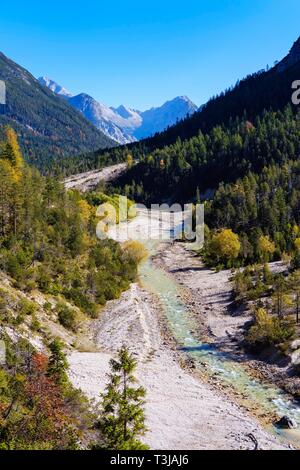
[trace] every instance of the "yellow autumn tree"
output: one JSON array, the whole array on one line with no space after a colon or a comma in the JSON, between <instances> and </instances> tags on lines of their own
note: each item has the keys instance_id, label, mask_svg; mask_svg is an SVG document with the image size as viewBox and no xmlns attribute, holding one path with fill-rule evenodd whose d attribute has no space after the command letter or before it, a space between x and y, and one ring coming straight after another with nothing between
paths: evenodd
<instances>
[{"instance_id":1,"label":"yellow autumn tree","mask_svg":"<svg viewBox=\"0 0 300 470\"><path fill-rule=\"evenodd\" d=\"M263 260L263 261L267 262L274 253L276 248L274 242L272 242L268 236L261 236L258 242L258 249L260 253Z\"/></svg>"},{"instance_id":2,"label":"yellow autumn tree","mask_svg":"<svg viewBox=\"0 0 300 470\"><path fill-rule=\"evenodd\" d=\"M106 202L99 206L96 212L96 217L100 219L100 220L97 225L96 231L98 238L104 237L105 239L105 234L108 232L109 228L118 223L118 214L116 209L112 203Z\"/></svg>"},{"instance_id":3,"label":"yellow autumn tree","mask_svg":"<svg viewBox=\"0 0 300 470\"><path fill-rule=\"evenodd\" d=\"M1 216L0 214L2 228L2 232L8 229L13 231L16 236L17 233L21 210L23 185L21 180L24 163L23 159L15 131L9 127L5 127L5 139L0 148L0 172L1 186L0 193L2 201L1 202ZM10 204L6 204L8 200Z\"/></svg>"},{"instance_id":4,"label":"yellow autumn tree","mask_svg":"<svg viewBox=\"0 0 300 470\"><path fill-rule=\"evenodd\" d=\"M20 170L23 166L24 163L17 136L16 132L10 127L6 127L5 132L6 149L11 159L11 163L13 167Z\"/></svg>"},{"instance_id":5,"label":"yellow autumn tree","mask_svg":"<svg viewBox=\"0 0 300 470\"><path fill-rule=\"evenodd\" d=\"M122 248L125 254L136 263L138 264L146 260L148 256L148 252L144 245L138 241L137 241L130 240L123 243Z\"/></svg>"},{"instance_id":6,"label":"yellow autumn tree","mask_svg":"<svg viewBox=\"0 0 300 470\"><path fill-rule=\"evenodd\" d=\"M1 147L0 158L8 162L12 169L13 177L17 183L21 178L22 173L22 169L24 165L24 163L22 155L18 141L16 132L10 127L5 127L5 139Z\"/></svg>"},{"instance_id":7,"label":"yellow autumn tree","mask_svg":"<svg viewBox=\"0 0 300 470\"><path fill-rule=\"evenodd\" d=\"M299 235L299 226L295 225L294 224L292 231L294 237L300 236Z\"/></svg>"},{"instance_id":8,"label":"yellow autumn tree","mask_svg":"<svg viewBox=\"0 0 300 470\"><path fill-rule=\"evenodd\" d=\"M79 202L80 217L86 226L94 210L86 200L82 199Z\"/></svg>"},{"instance_id":9,"label":"yellow autumn tree","mask_svg":"<svg viewBox=\"0 0 300 470\"><path fill-rule=\"evenodd\" d=\"M128 154L126 160L127 166L129 170L133 165L133 158L131 154Z\"/></svg>"},{"instance_id":10,"label":"yellow autumn tree","mask_svg":"<svg viewBox=\"0 0 300 470\"><path fill-rule=\"evenodd\" d=\"M300 252L300 238L296 238L298 239L295 239L294 244L297 251L298 252Z\"/></svg>"},{"instance_id":11,"label":"yellow autumn tree","mask_svg":"<svg viewBox=\"0 0 300 470\"><path fill-rule=\"evenodd\" d=\"M254 325L250 329L246 336L246 342L249 346L262 347L279 344L285 341L291 337L293 333L293 328L288 323L281 320L277 317L271 316L264 308L260 308L255 312Z\"/></svg>"},{"instance_id":12,"label":"yellow autumn tree","mask_svg":"<svg viewBox=\"0 0 300 470\"><path fill-rule=\"evenodd\" d=\"M82 242L85 247L87 247L88 246L90 242L89 231L88 229L90 221L91 221L94 215L95 218L95 210L86 200L82 199L80 199L78 203L79 209L79 213L82 225Z\"/></svg>"},{"instance_id":13,"label":"yellow autumn tree","mask_svg":"<svg viewBox=\"0 0 300 470\"><path fill-rule=\"evenodd\" d=\"M211 240L210 246L210 250L213 256L214 256L220 261L231 262L236 259L239 255L241 247L241 243L240 243L238 235L234 233L231 229L222 229L214 235Z\"/></svg>"}]
</instances>

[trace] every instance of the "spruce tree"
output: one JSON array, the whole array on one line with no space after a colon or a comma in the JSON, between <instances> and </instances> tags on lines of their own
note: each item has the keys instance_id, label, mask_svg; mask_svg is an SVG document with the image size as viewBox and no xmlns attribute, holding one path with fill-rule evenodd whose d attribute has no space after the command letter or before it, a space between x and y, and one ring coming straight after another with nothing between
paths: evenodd
<instances>
[{"instance_id":1,"label":"spruce tree","mask_svg":"<svg viewBox=\"0 0 300 470\"><path fill-rule=\"evenodd\" d=\"M58 384L63 386L67 381L67 377L66 372L68 368L68 364L67 361L66 356L62 349L62 344L59 339L55 339L49 346L51 353L49 360L48 368L47 372L48 376L53 377Z\"/></svg>"},{"instance_id":2,"label":"spruce tree","mask_svg":"<svg viewBox=\"0 0 300 470\"><path fill-rule=\"evenodd\" d=\"M117 360L112 359L110 362L111 370L109 377L110 380L105 391L102 395L102 409L99 425L105 443L100 447L110 450L138 450L147 449L147 446L140 442L139 438L145 434L146 429L145 424L144 405L145 389L134 386L136 380L133 374L137 366L137 362L129 352L127 348L123 346L119 352Z\"/></svg>"},{"instance_id":3,"label":"spruce tree","mask_svg":"<svg viewBox=\"0 0 300 470\"><path fill-rule=\"evenodd\" d=\"M1 157L9 161L11 165L15 168L17 180L20 176L20 171L23 167L24 163L20 148L18 141L17 134L11 127L7 126L5 129L5 133L6 141L3 149L1 153L2 153Z\"/></svg>"}]
</instances>

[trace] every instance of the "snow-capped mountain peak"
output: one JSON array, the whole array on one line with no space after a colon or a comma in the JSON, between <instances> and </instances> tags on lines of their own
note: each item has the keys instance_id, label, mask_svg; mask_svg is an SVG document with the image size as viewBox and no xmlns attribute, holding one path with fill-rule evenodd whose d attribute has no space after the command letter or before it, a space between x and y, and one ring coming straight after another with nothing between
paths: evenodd
<instances>
[{"instance_id":1,"label":"snow-capped mountain peak","mask_svg":"<svg viewBox=\"0 0 300 470\"><path fill-rule=\"evenodd\" d=\"M121 105L117 108L111 108L121 119L118 124L127 129L131 129L133 131L137 128L141 126L142 124L141 112L130 108L125 107L124 105Z\"/></svg>"},{"instance_id":2,"label":"snow-capped mountain peak","mask_svg":"<svg viewBox=\"0 0 300 470\"><path fill-rule=\"evenodd\" d=\"M117 108L110 108L112 109L118 114L125 119L129 118L132 114L131 110L127 108L123 105L121 105Z\"/></svg>"},{"instance_id":3,"label":"snow-capped mountain peak","mask_svg":"<svg viewBox=\"0 0 300 470\"><path fill-rule=\"evenodd\" d=\"M197 106L186 96L178 96L172 100L165 102L162 106L144 111L141 115L143 122L142 126L135 131L135 136L138 140L155 134L162 131L168 127L174 125L177 121L181 120L197 111Z\"/></svg>"},{"instance_id":4,"label":"snow-capped mountain peak","mask_svg":"<svg viewBox=\"0 0 300 470\"><path fill-rule=\"evenodd\" d=\"M79 111L100 130L120 144L126 144L152 135L163 130L189 115L193 114L198 108L187 96L179 96L159 107L154 107L143 112L121 105L117 108L111 107L97 101L92 97L84 92L73 97L66 89L47 77L42 77L38 80L41 84L49 88L55 93L67 99L70 104Z\"/></svg>"},{"instance_id":5,"label":"snow-capped mountain peak","mask_svg":"<svg viewBox=\"0 0 300 470\"><path fill-rule=\"evenodd\" d=\"M124 119L117 114L109 107L97 101L89 95L83 93L68 99L68 100L71 105L78 110L99 129L120 144L125 144L136 140L133 136L126 132Z\"/></svg>"},{"instance_id":6,"label":"snow-capped mountain peak","mask_svg":"<svg viewBox=\"0 0 300 470\"><path fill-rule=\"evenodd\" d=\"M40 77L38 80L41 85L45 86L55 93L64 97L72 97L72 95L68 90L56 83L56 82L45 76L44 77Z\"/></svg>"}]
</instances>

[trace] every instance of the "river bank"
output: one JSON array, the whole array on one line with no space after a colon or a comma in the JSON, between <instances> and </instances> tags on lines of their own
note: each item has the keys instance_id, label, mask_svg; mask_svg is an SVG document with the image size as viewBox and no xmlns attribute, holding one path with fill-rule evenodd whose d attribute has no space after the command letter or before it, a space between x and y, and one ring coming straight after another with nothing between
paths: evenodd
<instances>
[{"instance_id":1,"label":"river bank","mask_svg":"<svg viewBox=\"0 0 300 470\"><path fill-rule=\"evenodd\" d=\"M195 333L201 341L212 345L225 353L233 360L240 363L253 377L269 384L273 384L298 398L300 387L300 379L290 372L290 365L286 359L278 357L273 353L273 358L271 351L260 358L256 358L245 352L242 345L245 330L252 318L250 310L245 308L233 309L232 304L233 299L232 292L232 271L224 271L216 272L202 265L201 260L182 243L164 245L155 257L154 264L164 270L180 284L182 298L195 322ZM271 268L278 271L283 269L276 262Z\"/></svg>"},{"instance_id":2,"label":"river bank","mask_svg":"<svg viewBox=\"0 0 300 470\"><path fill-rule=\"evenodd\" d=\"M91 399L98 401L107 383L106 375L109 371L109 361L124 343L138 360L137 378L139 383L147 389L146 406L146 422L149 430L144 439L151 448L156 450L163 449L175 450L194 449L254 449L253 436L257 440L261 449L279 449L283 447L275 437L267 433L255 419L241 407L215 387L200 379L181 366L178 355L172 346L172 340L164 323L159 305L153 296L136 284L129 291L123 294L120 300L109 302L100 319L90 323L90 334L94 341L97 352L73 352L69 357L70 377L74 385L79 388Z\"/></svg>"},{"instance_id":3,"label":"river bank","mask_svg":"<svg viewBox=\"0 0 300 470\"><path fill-rule=\"evenodd\" d=\"M164 218L157 226L159 214L152 216L150 223L146 212L142 210L133 221L121 223L116 232L112 232L112 238L122 242L130 237L134 239L136 234L145 239L152 256L140 268L140 283L134 285L117 300L107 303L99 319L90 323L86 342L92 346L92 352L76 351L69 356L70 378L75 386L81 389L91 399L98 402L107 382L110 358L114 357L118 349L125 344L138 360L137 377L141 385L145 387L147 392L145 413L148 431L143 440L153 449L181 450L190 449L254 449L257 441L259 449L279 449L287 447L267 426L276 416L273 408L264 408L259 402L267 403L277 397L277 391L272 395L257 381L252 380L242 368L237 369L234 361L227 361L216 351L210 351L209 346L203 343L211 330L215 335L223 333L218 330L218 308L214 314L214 306L228 301L226 292L206 292L212 303L207 315L211 323L201 322L203 332L191 326L196 315L202 308L191 297L180 276L191 271L188 260L182 244L164 244L146 239L150 229L156 235L158 225L164 232L170 230L170 221ZM226 325L232 332L241 326L230 319ZM258 396L255 405L248 399L253 391ZM197 289L195 272L190 279L193 286ZM197 272L202 268L198 265L191 270ZM283 408L279 407L278 413L283 414Z\"/></svg>"},{"instance_id":4,"label":"river bank","mask_svg":"<svg viewBox=\"0 0 300 470\"><path fill-rule=\"evenodd\" d=\"M93 170L86 172L70 176L66 178L63 182L67 190L74 189L82 192L86 192L94 190L100 183L106 183L111 181L115 179L121 175L126 169L126 163L121 163L119 164L113 165L103 168L99 170Z\"/></svg>"}]
</instances>

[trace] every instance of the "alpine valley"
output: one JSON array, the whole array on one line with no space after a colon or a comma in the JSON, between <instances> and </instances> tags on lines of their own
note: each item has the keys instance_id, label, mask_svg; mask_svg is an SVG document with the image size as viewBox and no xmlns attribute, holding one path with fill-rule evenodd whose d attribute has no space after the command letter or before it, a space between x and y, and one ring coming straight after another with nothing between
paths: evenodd
<instances>
[{"instance_id":1,"label":"alpine valley","mask_svg":"<svg viewBox=\"0 0 300 470\"><path fill-rule=\"evenodd\" d=\"M143 111L123 106L108 107L85 93L75 95L47 77L38 79L2 54L0 58L0 78L7 84L7 103L0 117L0 450L111 450L110 465L143 467L152 460L132 451L155 450L152 463L162 467L188 466L190 462L185 450L284 450L300 448L300 108L293 96L299 94L300 66L300 37L283 59L240 80L199 108L183 95L155 108ZM219 65L219 36L210 60ZM194 52L188 73L192 77L197 56ZM93 65L105 68L103 55L98 50L99 63ZM233 37L235 48L241 38ZM115 56L107 49L110 61Z\"/></svg>"}]
</instances>

